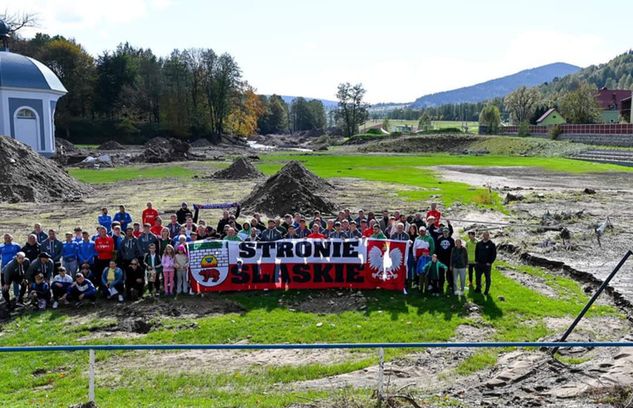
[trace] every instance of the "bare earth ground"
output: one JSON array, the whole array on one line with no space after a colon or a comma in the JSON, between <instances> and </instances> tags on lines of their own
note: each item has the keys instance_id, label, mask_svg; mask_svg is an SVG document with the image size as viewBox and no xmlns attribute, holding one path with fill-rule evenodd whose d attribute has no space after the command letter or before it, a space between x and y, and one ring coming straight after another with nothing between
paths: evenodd
<instances>
[{"instance_id":1,"label":"bare earth ground","mask_svg":"<svg viewBox=\"0 0 633 408\"><path fill-rule=\"evenodd\" d=\"M496 240L498 244L512 244L518 251L556 262L562 262L574 270L591 274L600 280L604 280L628 250L632 249L633 231L633 177L627 173L564 174L540 170L536 168L523 168L448 166L436 169L447 180L463 182L478 186L487 185L503 194L507 191L523 195L524 199L510 204L511 220L516 226L505 228ZM633 260L629 260L610 284L622 296L624 301L633 303ZM614 227L602 237L600 248L593 229L604 221L608 215ZM559 231L543 231L544 225L568 229L571 233L571 248L564 248ZM597 194L584 194L584 188L594 189ZM560 220L550 220L559 216ZM543 216L549 220L543 222Z\"/></svg>"},{"instance_id":2,"label":"bare earth ground","mask_svg":"<svg viewBox=\"0 0 633 408\"><path fill-rule=\"evenodd\" d=\"M497 190L523 194L526 198L510 205L510 214L505 215L494 212L458 206L444 211L451 219L476 220L477 224L496 221L510 221L516 225L493 231L497 244L508 244L522 252L565 263L575 270L589 272L602 280L630 246L633 190L633 180L621 174L564 175L532 169L455 167L437 168L444 178L480 186L488 185ZM587 390L622 385L633 385L633 353L624 350L606 349L563 350L562 354L576 359L575 364L565 364L538 350L506 351L495 365L466 376L457 375L455 369L475 351L458 349L446 350L432 349L407 355L385 364L389 390L395 391L404 388L417 395L436 395L441 406L448 403L460 406L522 406L589 407L598 406ZM95 187L96 193L82 202L61 204L1 204L0 230L14 233L18 242L23 242L34 221L64 231L80 225L94 229L100 207L108 205L112 208L123 202L137 219L148 200L162 211L172 212L183 202L217 202L238 201L250 192L257 181L223 181L193 179L132 181ZM154 370L176 371L184 367L197 372L220 373L284 365L329 364L366 358L368 354L343 351L249 352L156 352L152 355L129 353L124 363L113 359L97 364L100 387L120 380L122 370L150 367ZM107 316L98 309L82 316L78 324L89 324L94 317L110 318L84 340L124 337L143 337L149 328L142 324L161 324L159 316L186 316L186 324L195 324L195 317L215 313L240 312L239 306L212 297L196 307L185 302L174 310L173 305L160 300L155 304L120 305ZM337 188L336 202L354 209L361 207L379 210L384 207L408 209L424 208L427 203L404 202L395 192L392 185L349 179L334 179ZM631 324L624 319L603 317L584 320L570 340L631 340ZM377 383L377 366L332 377L284 385L299 389L336 389L347 387L374 388ZM572 250L563 248L556 231L538 232L543 214L548 210L551 214L586 210L580 215L562 221L572 234ZM454 341L481 341L493 339L494 330L485 325L475 307L471 314L473 325L460 325ZM611 284L626 300L633 301L632 260ZM556 296L549 286L537 278L510 270L501 272L548 296ZM598 250L592 227L603 220L609 214L615 227L602 238L603 250ZM211 162L180 163L192 169L192 174L208 175L220 167ZM546 319L547 326L559 336L571 322L569 318ZM201 216L214 226L220 215L219 211L205 211ZM598 192L593 195L581 193L587 186ZM466 227L472 223L457 221L457 226ZM310 305L288 305L293 308L310 308ZM601 302L612 303L612 299L605 297Z\"/></svg>"}]
</instances>

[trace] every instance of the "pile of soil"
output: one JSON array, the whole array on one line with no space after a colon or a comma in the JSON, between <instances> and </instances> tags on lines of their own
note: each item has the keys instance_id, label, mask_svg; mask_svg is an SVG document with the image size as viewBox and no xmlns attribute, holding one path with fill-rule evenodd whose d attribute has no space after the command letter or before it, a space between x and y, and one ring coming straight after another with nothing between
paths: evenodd
<instances>
[{"instance_id":1,"label":"pile of soil","mask_svg":"<svg viewBox=\"0 0 633 408\"><path fill-rule=\"evenodd\" d=\"M69 152L73 152L77 151L77 149L74 144L67 140L67 139L56 137L55 139L56 151L60 152L62 151L67 153Z\"/></svg>"},{"instance_id":2,"label":"pile of soil","mask_svg":"<svg viewBox=\"0 0 633 408\"><path fill-rule=\"evenodd\" d=\"M458 134L440 134L436 135L414 136L407 136L396 138L390 138L375 142L370 142L359 149L366 152L396 152L400 153L409 152L440 153L449 153L470 154L475 153L486 154L486 151L475 152L471 151L473 146L485 137L477 136Z\"/></svg>"},{"instance_id":3,"label":"pile of soil","mask_svg":"<svg viewBox=\"0 0 633 408\"><path fill-rule=\"evenodd\" d=\"M101 144L97 149L98 150L106 150L110 151L115 150L123 150L127 149L121 144L115 141L111 140L110 140Z\"/></svg>"},{"instance_id":4,"label":"pile of soil","mask_svg":"<svg viewBox=\"0 0 633 408\"><path fill-rule=\"evenodd\" d=\"M256 178L264 176L251 162L248 158L244 157L239 157L227 168L219 171L213 174L213 178L220 179L234 180L243 179L249 179Z\"/></svg>"},{"instance_id":5,"label":"pile of soil","mask_svg":"<svg viewBox=\"0 0 633 408\"><path fill-rule=\"evenodd\" d=\"M196 140L191 143L191 147L197 148L204 147L208 147L212 145L207 139L202 138Z\"/></svg>"},{"instance_id":6,"label":"pile of soil","mask_svg":"<svg viewBox=\"0 0 633 408\"><path fill-rule=\"evenodd\" d=\"M255 187L251 194L242 201L242 208L248 212L260 212L270 216L282 216L287 213L301 212L305 214L318 210L324 214L331 214L338 207L325 197L332 194L333 187L330 183L307 170L300 162L290 161L277 173L269 178L266 182Z\"/></svg>"},{"instance_id":7,"label":"pile of soil","mask_svg":"<svg viewBox=\"0 0 633 408\"><path fill-rule=\"evenodd\" d=\"M168 138L156 137L145 143L145 149L143 153L136 158L139 161L150 163L161 163L177 161L189 160L196 157L190 153L191 145L185 141L174 138Z\"/></svg>"},{"instance_id":8,"label":"pile of soil","mask_svg":"<svg viewBox=\"0 0 633 408\"><path fill-rule=\"evenodd\" d=\"M0 137L0 201L9 202L47 202L63 200L68 201L74 201L91 192L91 188L79 182L67 174L55 161L46 159L27 146L10 137Z\"/></svg>"}]
</instances>

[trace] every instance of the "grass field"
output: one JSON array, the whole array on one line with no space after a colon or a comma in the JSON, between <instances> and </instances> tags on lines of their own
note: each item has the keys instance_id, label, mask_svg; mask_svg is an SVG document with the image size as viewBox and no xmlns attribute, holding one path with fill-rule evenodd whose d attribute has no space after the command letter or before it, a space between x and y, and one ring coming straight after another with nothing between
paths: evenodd
<instances>
[{"instance_id":1,"label":"grass field","mask_svg":"<svg viewBox=\"0 0 633 408\"><path fill-rule=\"evenodd\" d=\"M440 180L432 167L442 165L499 166L517 166L538 167L545 170L569 173L604 172L617 171L633 171L633 168L587 162L561 158L501 156L463 156L439 154L435 155L385 155L329 154L265 154L257 165L266 175L271 175L289 160L300 160L312 171L324 178L355 178L392 184L404 187L397 194L407 201L417 202L435 199L447 205L457 202L471 204L503 210L500 197L483 188L475 188L467 184ZM162 166L131 166L100 170L84 169L70 169L69 173L81 181L96 184L138 179L189 178L198 173L194 169L180 165L164 165Z\"/></svg>"},{"instance_id":2,"label":"grass field","mask_svg":"<svg viewBox=\"0 0 633 408\"><path fill-rule=\"evenodd\" d=\"M289 300L299 302L310 296L309 292L284 291L218 295L241 304L245 312L197 318L163 317L149 334L139 338L109 338L93 340L80 340L112 320L106 314L85 323L80 317L53 311L26 315L3 325L0 343L4 346L103 343L232 343L247 341L251 343L380 342L447 341L454 335L457 327L464 324L488 326L493 330L492 341L534 341L550 333L543 321L545 317L573 317L588 299L579 284L567 278L557 277L547 282L560 295L554 298L539 293L494 270L492 296L470 295L466 298L430 298L391 292L367 291L367 310L350 310L335 315L299 312L280 304ZM376 364L376 356L365 352L329 364L279 365L228 367L226 372L205 371L203 367L194 367L196 375L181 370L166 370L150 360L159 358L161 354L115 353L98 352L96 402L101 407L140 406L276 407L335 397L337 392L294 389L289 386L298 381L316 379L357 370ZM5 405L13 407L48 406L65 406L85 400L87 354L78 353L55 353L13 354L0 356L0 385ZM495 363L498 352L482 350L464 361L450 375L466 375ZM606 316L623 317L611 306L594 306L589 317ZM464 307L466 300L480 305L482 321L472 322ZM541 269L498 263L505 268L512 268L527 275L542 275ZM345 391L361 398L367 398L371 391L358 389ZM389 360L403 355L404 351L393 351L386 354Z\"/></svg>"}]
</instances>

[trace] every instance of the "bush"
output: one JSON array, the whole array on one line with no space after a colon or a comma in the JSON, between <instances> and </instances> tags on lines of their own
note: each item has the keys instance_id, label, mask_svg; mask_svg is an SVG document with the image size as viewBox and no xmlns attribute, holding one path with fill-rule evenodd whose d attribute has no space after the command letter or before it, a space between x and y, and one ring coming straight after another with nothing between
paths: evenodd
<instances>
[{"instance_id":1,"label":"bush","mask_svg":"<svg viewBox=\"0 0 633 408\"><path fill-rule=\"evenodd\" d=\"M384 133L380 130L382 129L375 128L371 128L366 131L366 134L382 135Z\"/></svg>"},{"instance_id":2,"label":"bush","mask_svg":"<svg viewBox=\"0 0 633 408\"><path fill-rule=\"evenodd\" d=\"M557 140L562 131L561 127L558 125L553 125L549 130L549 136L551 140Z\"/></svg>"},{"instance_id":3,"label":"bush","mask_svg":"<svg viewBox=\"0 0 633 408\"><path fill-rule=\"evenodd\" d=\"M518 136L522 136L523 137L528 136L530 135L529 130L529 123L527 122L521 122L518 127Z\"/></svg>"}]
</instances>

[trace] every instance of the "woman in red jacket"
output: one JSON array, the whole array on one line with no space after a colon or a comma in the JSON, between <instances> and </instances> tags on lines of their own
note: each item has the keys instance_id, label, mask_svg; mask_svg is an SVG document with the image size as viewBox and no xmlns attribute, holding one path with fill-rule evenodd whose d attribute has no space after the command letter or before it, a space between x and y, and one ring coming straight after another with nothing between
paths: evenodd
<instances>
[{"instance_id":1,"label":"woman in red jacket","mask_svg":"<svg viewBox=\"0 0 633 408\"><path fill-rule=\"evenodd\" d=\"M99 235L95 240L95 249L96 255L94 273L94 281L96 285L101 285L101 275L103 270L109 266L109 262L114 258L115 246L113 238L107 235L107 231L104 227L100 227L99 231Z\"/></svg>"}]
</instances>

